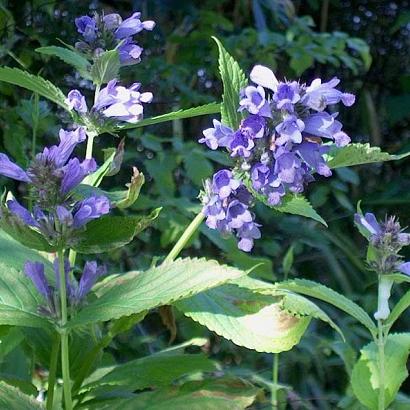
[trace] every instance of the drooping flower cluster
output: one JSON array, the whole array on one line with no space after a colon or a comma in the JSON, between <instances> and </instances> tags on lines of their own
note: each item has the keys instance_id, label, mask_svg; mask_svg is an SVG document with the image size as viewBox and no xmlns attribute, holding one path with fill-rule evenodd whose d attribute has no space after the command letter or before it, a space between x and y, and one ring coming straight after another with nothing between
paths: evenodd
<instances>
[{"instance_id":1,"label":"drooping flower cluster","mask_svg":"<svg viewBox=\"0 0 410 410\"><path fill-rule=\"evenodd\" d=\"M250 74L250 78L254 84L246 87L241 91L239 109L245 117L241 122L238 129L234 130L214 119L213 127L203 131L203 137L199 141L213 150L224 147L235 160L234 174L239 176L250 191L262 197L267 204L274 206L280 205L283 197L287 192L301 193L309 182L313 181L315 173L329 178L332 173L325 160L324 156L330 147L322 143L329 140L339 146L346 146L351 140L342 130L342 124L336 119L338 113L330 114L324 110L329 106L340 102L349 107L356 101L354 95L342 92L335 88L340 81L336 78L324 83L319 79L315 79L310 85L301 84L295 81L278 81L272 71L265 66L256 65Z\"/></svg>"},{"instance_id":2,"label":"drooping flower cluster","mask_svg":"<svg viewBox=\"0 0 410 410\"><path fill-rule=\"evenodd\" d=\"M394 216L385 218L385 221L379 223L374 214L370 213L363 215L357 213L355 216L355 222L360 231L369 241L373 248L369 262L371 268L380 274L390 274L395 272L399 272L410 275L410 262L403 262L403 258L399 253L403 247L410 245L410 234L403 232L400 224Z\"/></svg>"},{"instance_id":3,"label":"drooping flower cluster","mask_svg":"<svg viewBox=\"0 0 410 410\"><path fill-rule=\"evenodd\" d=\"M77 90L71 90L68 94L66 102L70 108L75 110L81 115L89 115L94 116L100 113L105 117L121 121L125 121L131 123L135 123L141 120L143 116L143 103L150 103L154 95L150 92L140 92L141 83L133 83L129 88L117 85L117 80L114 79L108 82L107 86L98 93L97 99L89 114L87 104L84 96Z\"/></svg>"},{"instance_id":4,"label":"drooping flower cluster","mask_svg":"<svg viewBox=\"0 0 410 410\"><path fill-rule=\"evenodd\" d=\"M133 36L144 30L152 31L155 26L155 22L149 20L145 21L140 21L141 13L137 12L128 18L122 21L121 15L115 13L101 16L95 13L94 17L86 16L82 16L75 19L77 30L82 36L83 40L76 43L75 45L77 49L93 57L97 57L105 51L117 48L118 50L121 65L132 65L140 62L143 49L134 41Z\"/></svg>"},{"instance_id":5,"label":"drooping flower cluster","mask_svg":"<svg viewBox=\"0 0 410 410\"><path fill-rule=\"evenodd\" d=\"M24 266L24 272L32 281L38 291L46 301L46 305L39 308L43 313L55 317L59 316L58 312L60 304L59 299L60 278L58 258L54 259L55 287L51 286L48 281L45 274L45 268L44 264L39 262L27 261ZM70 274L72 269L68 260L64 260L64 270L66 280L67 298L70 306L75 307L82 303L88 293L99 278L107 272L104 266L97 266L96 261L86 262L79 282Z\"/></svg>"},{"instance_id":6,"label":"drooping flower cluster","mask_svg":"<svg viewBox=\"0 0 410 410\"><path fill-rule=\"evenodd\" d=\"M73 131L60 130L60 141L58 145L47 147L32 160L26 171L12 161L4 154L0 153L0 174L28 184L31 198L35 204L31 212L16 200L12 199L7 201L7 207L2 206L0 217L10 218L16 222L27 225L37 230L53 245L71 245L75 240L75 231L85 226L90 221L110 212L110 204L108 198L102 195L88 197L79 201L72 198L72 190L78 186L86 176L95 171L97 167L95 159L87 159L81 162L77 157L70 158L76 146L86 139L84 128L80 127Z\"/></svg>"},{"instance_id":7,"label":"drooping flower cluster","mask_svg":"<svg viewBox=\"0 0 410 410\"><path fill-rule=\"evenodd\" d=\"M254 222L254 216L249 209L252 197L241 181L234 178L231 171L224 169L217 172L213 177L212 183L209 180L205 187L205 193L203 197L204 208L203 212L207 218L207 224L210 228L218 230L224 234L233 233L239 238L238 246L241 250L249 252L252 248L254 239L258 239L261 235L258 224Z\"/></svg>"}]
</instances>

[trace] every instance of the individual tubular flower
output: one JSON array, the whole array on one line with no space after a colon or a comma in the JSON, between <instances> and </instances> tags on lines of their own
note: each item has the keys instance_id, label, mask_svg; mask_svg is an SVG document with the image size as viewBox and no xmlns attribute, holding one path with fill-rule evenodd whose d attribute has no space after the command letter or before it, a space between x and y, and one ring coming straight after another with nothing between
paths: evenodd
<instances>
[{"instance_id":1,"label":"individual tubular flower","mask_svg":"<svg viewBox=\"0 0 410 410\"><path fill-rule=\"evenodd\" d=\"M279 81L270 69L257 64L250 73L250 79L253 83L241 90L238 110L244 117L236 130L229 127L216 120L212 121L215 127L204 130L199 142L205 144L212 150L224 147L234 160L233 175L239 175L243 182L255 197L272 206L279 206L287 192L302 193L307 184L315 180L315 173L328 178L332 173L326 162L325 155L331 147L323 142L330 142L340 147L347 145L350 141L349 136L343 131L341 122L336 119L337 113L331 114L325 111L326 107L341 102L348 107L354 103L354 95L336 90L339 80L335 79L324 83L320 80L315 80L308 86L295 81ZM226 208L220 203L220 199L210 196L207 210L209 223L221 231L230 229L226 215ZM240 230L236 229L235 233L242 232L255 240L259 231L258 227L248 226Z\"/></svg>"},{"instance_id":2,"label":"individual tubular flower","mask_svg":"<svg viewBox=\"0 0 410 410\"><path fill-rule=\"evenodd\" d=\"M151 92L140 93L141 83L133 83L129 88L117 85L117 80L111 80L106 87L101 90L93 109L102 113L105 117L114 118L118 120L133 123L135 123L141 120L143 115L143 103L150 103L154 97Z\"/></svg>"},{"instance_id":3,"label":"individual tubular flower","mask_svg":"<svg viewBox=\"0 0 410 410\"><path fill-rule=\"evenodd\" d=\"M76 111L81 114L87 113L88 109L85 98L81 93L81 92L75 89L69 92L65 101L67 104L70 110L74 109Z\"/></svg>"},{"instance_id":4,"label":"individual tubular flower","mask_svg":"<svg viewBox=\"0 0 410 410\"><path fill-rule=\"evenodd\" d=\"M128 65L136 64L140 62L143 49L135 41L132 37L144 30L151 31L155 28L155 22L150 20L144 21L140 21L141 13L137 12L123 21L120 15L114 13L103 16L96 14L92 17L86 16L78 17L75 21L78 33L82 35L83 40L76 43L76 48L92 57L98 56L105 50L118 49L121 65Z\"/></svg>"}]
</instances>

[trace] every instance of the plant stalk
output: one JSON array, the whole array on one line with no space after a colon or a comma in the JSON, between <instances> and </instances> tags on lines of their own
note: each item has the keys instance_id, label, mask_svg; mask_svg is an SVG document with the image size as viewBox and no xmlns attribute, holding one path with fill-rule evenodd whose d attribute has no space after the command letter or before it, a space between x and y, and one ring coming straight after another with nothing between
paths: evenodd
<instances>
[{"instance_id":1,"label":"plant stalk","mask_svg":"<svg viewBox=\"0 0 410 410\"><path fill-rule=\"evenodd\" d=\"M275 409L274 410L278 409L278 398L277 396L278 392L279 366L279 353L275 353L273 356L273 360L272 379L273 383L271 393L271 399L272 409Z\"/></svg>"},{"instance_id":2,"label":"plant stalk","mask_svg":"<svg viewBox=\"0 0 410 410\"><path fill-rule=\"evenodd\" d=\"M382 320L378 320L378 345L379 367L379 387L378 410L385 410L385 350L385 339L383 329L383 325Z\"/></svg>"},{"instance_id":3,"label":"plant stalk","mask_svg":"<svg viewBox=\"0 0 410 410\"><path fill-rule=\"evenodd\" d=\"M176 258L199 227L204 220L205 216L201 211L191 222L184 232L180 238L171 250L163 262L164 264L172 261Z\"/></svg>"},{"instance_id":4,"label":"plant stalk","mask_svg":"<svg viewBox=\"0 0 410 410\"><path fill-rule=\"evenodd\" d=\"M67 310L67 297L66 280L64 266L64 250L60 249L58 253L59 271L60 287L61 315L61 326L62 328L60 333L61 341L61 358L63 381L63 386L65 406L65 410L72 410L73 407L71 393L71 385L69 363L69 353L68 332L65 328L68 319Z\"/></svg>"},{"instance_id":5,"label":"plant stalk","mask_svg":"<svg viewBox=\"0 0 410 410\"><path fill-rule=\"evenodd\" d=\"M57 370L58 358L60 347L60 338L58 334L54 340L52 348L50 361L48 381L46 408L48 410L52 410L53 406L54 399L54 395L56 380L56 374Z\"/></svg>"}]
</instances>

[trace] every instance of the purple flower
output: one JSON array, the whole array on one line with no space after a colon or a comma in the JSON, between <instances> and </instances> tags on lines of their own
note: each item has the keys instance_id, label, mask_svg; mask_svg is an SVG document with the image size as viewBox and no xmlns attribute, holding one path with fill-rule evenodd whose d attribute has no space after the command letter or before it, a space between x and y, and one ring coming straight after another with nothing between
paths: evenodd
<instances>
[{"instance_id":1,"label":"purple flower","mask_svg":"<svg viewBox=\"0 0 410 410\"><path fill-rule=\"evenodd\" d=\"M267 165L260 163L256 163L252 168L251 173L252 187L258 191L269 183L270 169Z\"/></svg>"},{"instance_id":2,"label":"purple flower","mask_svg":"<svg viewBox=\"0 0 410 410\"><path fill-rule=\"evenodd\" d=\"M245 252L249 252L252 250L254 243L254 239L258 239L261 237L261 233L259 229L260 225L254 222L250 222L242 225L237 232L237 236L241 239L238 243L238 248Z\"/></svg>"},{"instance_id":3,"label":"purple flower","mask_svg":"<svg viewBox=\"0 0 410 410\"><path fill-rule=\"evenodd\" d=\"M78 203L74 212L73 221L73 225L75 228L79 228L83 226L93 219L97 219L106 214L109 213L110 207L110 203L107 197L103 196L97 196L95 197L90 197Z\"/></svg>"},{"instance_id":4,"label":"purple flower","mask_svg":"<svg viewBox=\"0 0 410 410\"><path fill-rule=\"evenodd\" d=\"M302 132L305 127L304 122L298 118L294 115L286 115L283 121L275 127L276 130L279 136L275 141L275 145L283 145L289 142L298 144L302 142Z\"/></svg>"},{"instance_id":5,"label":"purple flower","mask_svg":"<svg viewBox=\"0 0 410 410\"><path fill-rule=\"evenodd\" d=\"M236 180L233 176L231 171L224 169L214 174L212 181L212 188L213 192L218 194L219 198L223 199L228 197L230 194L240 186L240 181Z\"/></svg>"},{"instance_id":6,"label":"purple flower","mask_svg":"<svg viewBox=\"0 0 410 410\"><path fill-rule=\"evenodd\" d=\"M94 159L85 159L82 163L76 158L72 158L62 169L63 173L63 177L61 182L61 186L60 190L62 194L67 194L81 182L86 176L95 171L97 167L96 163Z\"/></svg>"},{"instance_id":7,"label":"purple flower","mask_svg":"<svg viewBox=\"0 0 410 410\"><path fill-rule=\"evenodd\" d=\"M66 100L65 100L71 111L73 109L79 113L86 113L88 110L85 98L81 93L81 92L75 89L69 92Z\"/></svg>"},{"instance_id":8,"label":"purple flower","mask_svg":"<svg viewBox=\"0 0 410 410\"><path fill-rule=\"evenodd\" d=\"M106 274L106 270L105 266L97 266L97 264L94 260L90 262L86 262L84 268L78 287L75 291L73 296L76 301L80 301L85 298L85 297L89 292L97 281L99 277Z\"/></svg>"},{"instance_id":9,"label":"purple flower","mask_svg":"<svg viewBox=\"0 0 410 410\"><path fill-rule=\"evenodd\" d=\"M266 100L265 89L261 86L253 87L255 86L248 86L241 92L241 96L239 112L245 109L252 114L257 114L266 117L271 118L272 114L269 102Z\"/></svg>"},{"instance_id":10,"label":"purple flower","mask_svg":"<svg viewBox=\"0 0 410 410\"><path fill-rule=\"evenodd\" d=\"M205 200L204 203L203 214L207 217L206 222L207 226L212 229L217 229L219 222L225 219L225 213L222 202L218 195L213 195Z\"/></svg>"},{"instance_id":11,"label":"purple flower","mask_svg":"<svg viewBox=\"0 0 410 410\"><path fill-rule=\"evenodd\" d=\"M60 205L56 207L56 214L59 221L62 225L67 227L71 227L73 223L73 218L72 213L64 206Z\"/></svg>"},{"instance_id":12,"label":"purple flower","mask_svg":"<svg viewBox=\"0 0 410 410\"><path fill-rule=\"evenodd\" d=\"M242 121L240 126L241 132L249 138L255 139L259 139L264 137L266 121L264 117L257 115L251 115Z\"/></svg>"},{"instance_id":13,"label":"purple flower","mask_svg":"<svg viewBox=\"0 0 410 410\"><path fill-rule=\"evenodd\" d=\"M258 85L271 90L276 91L278 85L278 81L276 77L272 71L268 68L264 66L260 65L255 65L251 72L250 77L251 81Z\"/></svg>"},{"instance_id":14,"label":"purple flower","mask_svg":"<svg viewBox=\"0 0 410 410\"><path fill-rule=\"evenodd\" d=\"M241 227L245 223L251 222L253 218L247 206L236 199L231 202L227 208L226 217L229 226L236 229Z\"/></svg>"},{"instance_id":15,"label":"purple flower","mask_svg":"<svg viewBox=\"0 0 410 410\"><path fill-rule=\"evenodd\" d=\"M339 121L335 120L338 114L336 113L331 115L326 112L321 112L319 113L313 114L304 119L305 129L304 127L304 132L311 135L323 138L328 138L334 140L337 146L343 146L347 145L351 141L348 135L342 131L342 125Z\"/></svg>"},{"instance_id":16,"label":"purple flower","mask_svg":"<svg viewBox=\"0 0 410 410\"><path fill-rule=\"evenodd\" d=\"M115 33L115 37L118 39L123 39L134 35L140 32L145 29L145 30L152 31L155 26L155 22L149 20L142 22L140 19L141 15L140 11L132 14L133 15L120 23Z\"/></svg>"},{"instance_id":17,"label":"purple flower","mask_svg":"<svg viewBox=\"0 0 410 410\"><path fill-rule=\"evenodd\" d=\"M313 80L310 86L306 88L306 92L301 101L302 104L317 111L322 111L329 105L335 104L341 101L346 106L350 106L354 104L355 100L355 95L348 93L344 93L334 88L339 84L340 80L336 78L334 78L328 82L322 83L321 79L317 79Z\"/></svg>"},{"instance_id":18,"label":"purple flower","mask_svg":"<svg viewBox=\"0 0 410 410\"><path fill-rule=\"evenodd\" d=\"M16 200L10 200L8 201L7 202L7 206L10 212L16 216L24 223L29 226L38 227L39 225L37 221L36 221L31 213Z\"/></svg>"},{"instance_id":19,"label":"purple flower","mask_svg":"<svg viewBox=\"0 0 410 410\"><path fill-rule=\"evenodd\" d=\"M11 161L6 154L0 153L0 175L1 175L20 181L25 182L29 182L31 181L29 177L25 171L19 166Z\"/></svg>"},{"instance_id":20,"label":"purple flower","mask_svg":"<svg viewBox=\"0 0 410 410\"><path fill-rule=\"evenodd\" d=\"M276 104L278 110L284 109L290 112L294 112L294 106L300 99L300 87L298 82L294 81L292 82L281 82L277 85L277 89L273 96L273 100Z\"/></svg>"},{"instance_id":21,"label":"purple flower","mask_svg":"<svg viewBox=\"0 0 410 410\"><path fill-rule=\"evenodd\" d=\"M381 228L374 214L370 213L366 213L364 216L360 214L356 213L354 216L354 220L356 224L360 227L364 228L364 229L367 234L366 236L369 237L373 235L376 235L381 233Z\"/></svg>"},{"instance_id":22,"label":"purple flower","mask_svg":"<svg viewBox=\"0 0 410 410\"><path fill-rule=\"evenodd\" d=\"M319 174L323 176L328 177L332 175L331 171L322 155L328 151L328 147L324 147L316 143L312 142L305 141L295 147L295 152L297 152L302 159L308 166L314 170Z\"/></svg>"},{"instance_id":23,"label":"purple flower","mask_svg":"<svg viewBox=\"0 0 410 410\"><path fill-rule=\"evenodd\" d=\"M80 17L75 19L75 24L79 33L83 35L84 39L88 42L93 42L97 37L97 24L95 19L88 16L82 16Z\"/></svg>"},{"instance_id":24,"label":"purple flower","mask_svg":"<svg viewBox=\"0 0 410 410\"><path fill-rule=\"evenodd\" d=\"M108 14L103 17L103 22L106 30L110 31L112 32L116 30L122 22L122 19L120 15L115 13L110 13L112 14Z\"/></svg>"},{"instance_id":25,"label":"purple flower","mask_svg":"<svg viewBox=\"0 0 410 410\"><path fill-rule=\"evenodd\" d=\"M127 38L121 44L118 48L120 63L124 66L136 64L141 61L141 56L143 48L133 42L132 38Z\"/></svg>"},{"instance_id":26,"label":"purple flower","mask_svg":"<svg viewBox=\"0 0 410 410\"><path fill-rule=\"evenodd\" d=\"M229 146L231 153L232 157L238 156L242 157L247 158L251 155L251 150L255 145L252 139L247 136L239 130L233 134L233 138Z\"/></svg>"},{"instance_id":27,"label":"purple flower","mask_svg":"<svg viewBox=\"0 0 410 410\"><path fill-rule=\"evenodd\" d=\"M222 124L218 120L214 119L213 122L214 127L206 129L203 132L204 138L199 139L199 143L205 143L210 149L215 150L219 147L229 147L233 137L233 130L230 128Z\"/></svg>"},{"instance_id":28,"label":"purple flower","mask_svg":"<svg viewBox=\"0 0 410 410\"><path fill-rule=\"evenodd\" d=\"M142 103L150 103L154 96L149 92L140 93L139 91L141 84L139 83L134 83L131 87L127 88L121 86L117 86L117 80L111 80L106 87L101 90L94 106L94 109L102 112L106 117L111 117L125 122L135 123L141 120L143 115L143 107Z\"/></svg>"},{"instance_id":29,"label":"purple flower","mask_svg":"<svg viewBox=\"0 0 410 410\"><path fill-rule=\"evenodd\" d=\"M29 277L40 294L49 302L52 300L52 291L50 287L46 278L45 273L44 265L39 262L35 262L27 261L24 266L24 271L27 277Z\"/></svg>"},{"instance_id":30,"label":"purple flower","mask_svg":"<svg viewBox=\"0 0 410 410\"><path fill-rule=\"evenodd\" d=\"M404 262L399 265L397 269L401 272L407 275L410 275L410 262Z\"/></svg>"},{"instance_id":31,"label":"purple flower","mask_svg":"<svg viewBox=\"0 0 410 410\"><path fill-rule=\"evenodd\" d=\"M290 184L294 183L298 179L298 174L302 164L299 158L292 152L288 151L285 149L280 149L275 153L275 157L274 172L282 182Z\"/></svg>"}]
</instances>

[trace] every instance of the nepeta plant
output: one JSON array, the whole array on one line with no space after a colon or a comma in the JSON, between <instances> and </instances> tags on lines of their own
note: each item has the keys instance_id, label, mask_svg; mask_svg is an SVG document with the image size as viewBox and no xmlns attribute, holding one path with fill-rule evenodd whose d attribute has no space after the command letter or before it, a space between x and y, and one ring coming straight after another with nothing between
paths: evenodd
<instances>
[{"instance_id":1,"label":"nepeta plant","mask_svg":"<svg viewBox=\"0 0 410 410\"><path fill-rule=\"evenodd\" d=\"M142 49L135 41L134 35L154 28L153 21L140 21L140 12L124 20L117 14L85 16L76 19L76 26L82 38L74 47L41 47L39 53L60 58L76 69L79 76L96 86L92 103L79 88L65 93L45 79L16 68L0 67L0 80L26 89L56 104L70 116L70 125L60 131L59 141L35 155L26 170L4 153L0 153L0 174L25 185L28 196L19 201L9 192L5 192L0 203L0 242L3 250L0 260L0 325L19 330L31 349L30 362L46 370L47 380L40 382L39 403L7 382L0 382L0 398L10 408L45 408L142 408L150 403L177 409L182 403L203 408L245 408L257 400L260 389L253 381L236 378L203 354L190 354L183 351L185 346L199 343L194 341L123 364L105 365L103 353L117 335L130 329L144 318L150 310L171 305L187 316L234 343L260 352L277 353L291 349L302 337L312 318L323 320L343 336L342 331L322 309L302 294L332 304L353 317L368 330L378 347L378 362L373 344L365 346L352 374L353 390L361 403L371 408L384 408L392 402L403 378L386 379L390 357L400 350L399 364L403 367L408 354L409 334L389 335L390 326L410 304L408 293L389 313L388 300L392 281L408 281L408 263L402 261L398 251L410 240L393 219L379 225L371 216L356 216L358 224L370 241L369 267L377 271L379 278L378 328L366 312L354 302L320 284L304 280L290 280L273 284L246 276L248 272L201 258L176 258L205 219L210 228L237 235L239 249L249 252L262 232L251 207L258 200L279 212L297 214L327 225L302 194L316 174L327 177L334 168L398 159L407 155L390 155L368 145L351 143L335 114L324 110L336 103L352 106L355 97L336 89L337 79L323 83L317 79L307 85L294 82L279 82L271 70L258 64L249 75L254 85L249 85L242 70L218 40L220 71L224 87L224 101L143 119L145 105L153 101L153 95L136 82L129 86L121 85L121 67L140 62ZM211 149L225 148L235 165L218 171L206 181L202 208L161 263L154 260L150 269L119 272L116 266L108 269L90 260L78 265L77 256L109 252L127 245L144 229L155 221L161 209L156 209L149 215L136 215L131 206L137 201L145 176L134 167L126 191L104 191L100 183L121 168L124 144L112 149L100 167L93 158L95 138L111 138L111 134L167 121L220 112L221 116L200 140ZM277 409L278 371L275 365L272 404ZM74 151L86 153L74 156Z\"/></svg>"}]
</instances>

